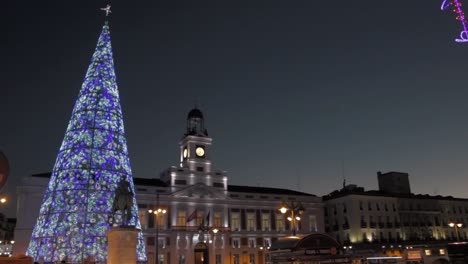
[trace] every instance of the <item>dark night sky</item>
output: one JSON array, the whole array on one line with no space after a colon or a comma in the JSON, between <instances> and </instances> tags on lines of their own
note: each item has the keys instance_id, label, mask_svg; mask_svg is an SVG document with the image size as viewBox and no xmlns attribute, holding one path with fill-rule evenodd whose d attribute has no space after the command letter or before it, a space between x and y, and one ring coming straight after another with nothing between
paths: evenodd
<instances>
[{"instance_id":1,"label":"dark night sky","mask_svg":"<svg viewBox=\"0 0 468 264\"><path fill-rule=\"evenodd\" d=\"M347 181L371 189L377 189L376 171L401 171L409 173L413 192L467 197L468 175L468 45L453 42L462 27L451 12L440 12L440 0L345 0L323 1L308 0L228 1L112 1L111 30L117 78L125 120L125 126L134 176L152 178L168 166L178 164L178 142L184 132L186 115L196 102L205 114L206 127L214 140L214 162L216 167L227 170L230 184L289 188L322 195L341 187L343 166ZM2 47L0 111L2 118L0 133L0 148L9 158L12 168L8 185L3 191L13 196L19 179L29 174L51 171L78 93L104 20L99 8L105 6L105 1L62 1L6 1L1 9ZM5 210L14 213L15 204L11 203Z\"/></svg>"}]
</instances>

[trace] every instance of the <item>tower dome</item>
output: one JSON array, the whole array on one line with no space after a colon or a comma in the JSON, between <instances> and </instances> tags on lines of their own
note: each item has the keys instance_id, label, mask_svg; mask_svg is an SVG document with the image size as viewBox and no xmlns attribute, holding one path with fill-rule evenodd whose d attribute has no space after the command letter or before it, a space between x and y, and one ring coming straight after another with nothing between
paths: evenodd
<instances>
[{"instance_id":1,"label":"tower dome","mask_svg":"<svg viewBox=\"0 0 468 264\"><path fill-rule=\"evenodd\" d=\"M199 136L204 137L208 136L208 133L204 126L204 120L203 113L196 107L191 110L190 111L187 116L187 130L185 134L185 136L191 135L194 136Z\"/></svg>"},{"instance_id":2,"label":"tower dome","mask_svg":"<svg viewBox=\"0 0 468 264\"><path fill-rule=\"evenodd\" d=\"M197 108L193 108L188 114L187 118L188 120L192 118L196 118L203 119L203 113Z\"/></svg>"}]
</instances>

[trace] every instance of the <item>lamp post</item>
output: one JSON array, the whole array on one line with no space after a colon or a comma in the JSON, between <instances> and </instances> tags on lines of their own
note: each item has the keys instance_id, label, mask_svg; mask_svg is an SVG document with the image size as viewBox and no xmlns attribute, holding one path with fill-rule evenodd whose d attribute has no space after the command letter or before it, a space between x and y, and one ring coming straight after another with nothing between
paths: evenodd
<instances>
[{"instance_id":1,"label":"lamp post","mask_svg":"<svg viewBox=\"0 0 468 264\"><path fill-rule=\"evenodd\" d=\"M157 193L157 202L156 207L153 211L152 209L148 210L148 211L150 215L153 214L155 215L156 233L156 237L155 246L156 244L155 253L155 257L156 259L155 264L158 264L159 262L159 225L158 218L161 214L162 215L166 214L167 210L159 207L159 193Z\"/></svg>"},{"instance_id":2,"label":"lamp post","mask_svg":"<svg viewBox=\"0 0 468 264\"><path fill-rule=\"evenodd\" d=\"M461 241L460 240L459 235L459 228L460 228L464 225L461 223L455 223L451 222L450 224L449 222L449 225L451 228L455 228L456 238L457 236L457 242Z\"/></svg>"},{"instance_id":3,"label":"lamp post","mask_svg":"<svg viewBox=\"0 0 468 264\"><path fill-rule=\"evenodd\" d=\"M280 209L279 207L279 211L283 214L287 213L289 210L290 214L291 215L286 218L291 222L291 227L293 232L293 236L296 236L297 222L301 220L301 216L305 210L305 209L301 202L299 202L291 201L290 203L286 202L282 203Z\"/></svg>"}]
</instances>

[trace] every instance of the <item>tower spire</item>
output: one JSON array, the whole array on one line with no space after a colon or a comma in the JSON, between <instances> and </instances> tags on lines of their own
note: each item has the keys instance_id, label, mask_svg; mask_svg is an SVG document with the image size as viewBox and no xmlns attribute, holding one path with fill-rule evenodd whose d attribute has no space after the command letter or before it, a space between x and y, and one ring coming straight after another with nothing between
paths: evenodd
<instances>
[{"instance_id":1,"label":"tower spire","mask_svg":"<svg viewBox=\"0 0 468 264\"><path fill-rule=\"evenodd\" d=\"M115 190L119 181L123 178L129 182L134 193L134 188L124 129L122 112L114 67L109 26L106 22L102 29L97 45L77 99L44 196L37 221L26 253L37 261L53 262L65 260L74 263L81 263L90 257L99 262L105 262L107 255L106 232L112 224L121 224L121 218L111 219L110 214ZM134 196L130 224L141 230L136 200ZM142 233L140 231L137 249L137 257L139 261L145 261L146 257Z\"/></svg>"}]
</instances>

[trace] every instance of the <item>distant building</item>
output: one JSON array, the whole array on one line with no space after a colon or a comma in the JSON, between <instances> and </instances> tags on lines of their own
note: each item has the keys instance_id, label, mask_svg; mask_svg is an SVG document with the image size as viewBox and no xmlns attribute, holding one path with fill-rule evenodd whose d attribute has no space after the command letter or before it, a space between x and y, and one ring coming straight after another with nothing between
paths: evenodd
<instances>
[{"instance_id":1,"label":"distant building","mask_svg":"<svg viewBox=\"0 0 468 264\"><path fill-rule=\"evenodd\" d=\"M5 217L5 215L0 213L0 256L10 256L12 252L12 247L15 242L14 239L14 231L16 223L16 218L9 218Z\"/></svg>"},{"instance_id":2,"label":"distant building","mask_svg":"<svg viewBox=\"0 0 468 264\"><path fill-rule=\"evenodd\" d=\"M189 112L187 119L187 129L179 143L180 163L163 171L158 179L134 178L135 189L141 223L144 235L149 264L156 263L156 250L158 254L158 264L174 263L183 264L230 263L234 264L249 263L264 264L267 250L276 240L292 235L292 226L287 219L288 213L282 215L278 210L283 201L301 203L305 209L296 226L298 236L304 236L311 233L324 231L323 209L321 198L311 194L286 189L248 186L229 185L227 172L213 167L212 142L204 125L203 112L195 108ZM15 253L25 253L50 174L40 174L27 177L18 188L18 204ZM156 215L152 212L158 208L166 209L166 214Z\"/></svg>"},{"instance_id":3,"label":"distant building","mask_svg":"<svg viewBox=\"0 0 468 264\"><path fill-rule=\"evenodd\" d=\"M333 192L323 197L325 208L324 212L325 218L325 231L344 244L363 243L399 243L413 241L456 241L458 236L460 240L468 239L468 199L425 195L418 195L409 193L409 187L408 174L391 172L389 173L378 173L379 185L381 187L379 191L366 191L362 188L352 185ZM450 227L448 223L459 223L463 225L458 228ZM403 191L396 190L397 186L401 187Z\"/></svg>"},{"instance_id":4,"label":"distant building","mask_svg":"<svg viewBox=\"0 0 468 264\"><path fill-rule=\"evenodd\" d=\"M379 190L386 193L395 194L410 194L411 192L408 173L396 172L391 172L385 173L377 172L378 180Z\"/></svg>"}]
</instances>

